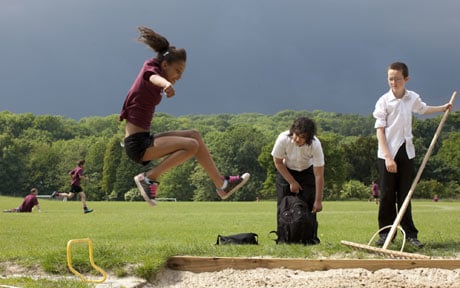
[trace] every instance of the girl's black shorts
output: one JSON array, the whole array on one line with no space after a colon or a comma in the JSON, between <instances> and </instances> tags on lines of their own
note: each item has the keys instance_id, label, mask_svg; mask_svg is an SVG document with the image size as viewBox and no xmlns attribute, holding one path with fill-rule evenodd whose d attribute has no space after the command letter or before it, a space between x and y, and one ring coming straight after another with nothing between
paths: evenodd
<instances>
[{"instance_id":1,"label":"girl's black shorts","mask_svg":"<svg viewBox=\"0 0 460 288\"><path fill-rule=\"evenodd\" d=\"M139 132L141 133L136 133L129 136L124 139L124 146L128 157L132 160L143 165L147 165L150 161L142 161L143 157L147 148L153 147L154 143L154 135L150 135L150 133L146 132Z\"/></svg>"}]
</instances>

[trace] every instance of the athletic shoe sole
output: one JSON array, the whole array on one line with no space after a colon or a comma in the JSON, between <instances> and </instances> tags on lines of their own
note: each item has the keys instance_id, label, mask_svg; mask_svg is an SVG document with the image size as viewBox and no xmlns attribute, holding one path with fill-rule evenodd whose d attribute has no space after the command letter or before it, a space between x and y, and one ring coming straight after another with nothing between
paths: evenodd
<instances>
[{"instance_id":1,"label":"athletic shoe sole","mask_svg":"<svg viewBox=\"0 0 460 288\"><path fill-rule=\"evenodd\" d=\"M227 199L235 192L244 185L249 180L250 176L250 174L248 173L244 173L241 177L243 180L231 190L224 195L219 195L222 200L226 200Z\"/></svg>"},{"instance_id":2,"label":"athletic shoe sole","mask_svg":"<svg viewBox=\"0 0 460 288\"><path fill-rule=\"evenodd\" d=\"M137 187L145 201L153 207L156 206L156 201L152 199L150 199L148 195L145 192L143 187L141 183L142 180L137 178L140 176L138 175L134 177L134 181L135 181Z\"/></svg>"}]
</instances>

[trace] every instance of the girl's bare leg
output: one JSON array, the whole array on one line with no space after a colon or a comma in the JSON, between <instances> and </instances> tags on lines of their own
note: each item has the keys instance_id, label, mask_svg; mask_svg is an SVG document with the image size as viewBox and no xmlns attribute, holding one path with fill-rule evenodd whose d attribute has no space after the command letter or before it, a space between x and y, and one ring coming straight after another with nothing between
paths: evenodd
<instances>
[{"instance_id":1,"label":"girl's bare leg","mask_svg":"<svg viewBox=\"0 0 460 288\"><path fill-rule=\"evenodd\" d=\"M199 132L195 130L186 130L184 131L175 131L160 133L155 135L154 146L147 149L143 159L145 161L158 159L167 156L164 160L156 166L146 173L149 179L156 180L166 171L181 164L192 157L194 157L205 170L216 186L217 187L222 187L224 182Z\"/></svg>"}]
</instances>

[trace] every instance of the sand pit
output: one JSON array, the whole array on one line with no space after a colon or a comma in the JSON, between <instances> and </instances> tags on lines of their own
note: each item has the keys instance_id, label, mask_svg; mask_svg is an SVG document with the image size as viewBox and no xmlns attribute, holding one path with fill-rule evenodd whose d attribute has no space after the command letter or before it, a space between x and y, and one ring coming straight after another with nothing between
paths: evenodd
<instances>
[{"instance_id":1,"label":"sand pit","mask_svg":"<svg viewBox=\"0 0 460 288\"><path fill-rule=\"evenodd\" d=\"M398 287L411 288L460 288L460 269L456 263L456 269L426 268L402 269L365 269L361 268L349 269L332 269L325 271L307 271L292 269L276 268L232 269L217 269L211 272L195 272L175 270L166 268L157 275L157 280L153 283L149 283L143 279L135 277L118 278L109 273L107 281L103 284L93 285L98 288L143 288L160 287L169 288L251 288L266 287L295 288L299 287L332 288L377 287L394 288ZM60 276L46 274L39 267L31 268L18 267L12 263L0 263L3 272L0 278L25 277L54 279L75 279L74 275ZM458 255L452 260L460 260Z\"/></svg>"},{"instance_id":2,"label":"sand pit","mask_svg":"<svg viewBox=\"0 0 460 288\"><path fill-rule=\"evenodd\" d=\"M270 287L303 288L307 287L324 288L375 287L396 288L394 287L415 288L421 288L425 287L436 288L460 288L460 269L453 270L439 269L427 269L421 268L406 270L401 270L383 269L372 272L364 269L337 269L325 271L308 272L296 270L256 268L258 269L244 270L225 269L217 272L204 272L200 273L177 271L168 269L163 271L158 275L158 279L152 287L191 288L219 288Z\"/></svg>"},{"instance_id":3,"label":"sand pit","mask_svg":"<svg viewBox=\"0 0 460 288\"><path fill-rule=\"evenodd\" d=\"M312 259L256 258L216 258L180 256L170 258L166 269L159 273L157 280L152 287L164 287L179 288L186 287L203 288L213 287L221 288L248 287L252 288L261 287L285 287L289 288L306 287L327 288L370 287L439 288L443 287L460 288L460 258L458 254L455 258L447 259L419 260L397 259Z\"/></svg>"}]
</instances>

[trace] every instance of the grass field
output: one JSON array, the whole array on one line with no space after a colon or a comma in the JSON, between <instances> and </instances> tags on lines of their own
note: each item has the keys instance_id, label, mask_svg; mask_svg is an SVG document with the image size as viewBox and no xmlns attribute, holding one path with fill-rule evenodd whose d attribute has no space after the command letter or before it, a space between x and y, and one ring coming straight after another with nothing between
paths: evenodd
<instances>
[{"instance_id":1,"label":"grass field","mask_svg":"<svg viewBox=\"0 0 460 288\"><path fill-rule=\"evenodd\" d=\"M318 214L320 245L313 246L291 245L276 245L268 234L272 230L276 230L276 202L161 202L153 209L144 202L90 202L89 207L93 208L95 212L83 215L80 202L75 201L64 202L40 199L42 212L24 213L0 213L0 262L11 262L28 267L38 265L49 273L70 275L67 268L66 255L67 242L72 239L90 238L94 246L94 257L97 265L120 276L131 273L146 279L152 279L169 256L178 255L243 257L260 256L306 258L328 257L332 256L365 258L374 257L364 252L354 252L351 257L352 250L340 244L341 239L366 244L377 229L377 206L374 202L360 201L336 202L324 202L324 211ZM420 232L418 238L427 245L419 251L407 246L405 251L421 253L429 256L448 257L458 254L460 250L460 240L458 230L460 226L460 202L451 202L413 201L413 214L415 223ZM218 234L225 235L252 231L259 235L259 246L214 246ZM73 265L83 272L91 270L88 259L87 246L77 245L73 251ZM8 197L0 197L1 210L18 206L23 199ZM400 236L390 248L398 251L400 243ZM127 268L134 265L135 269L128 272ZM65 287L61 284L54 287Z\"/></svg>"}]
</instances>

